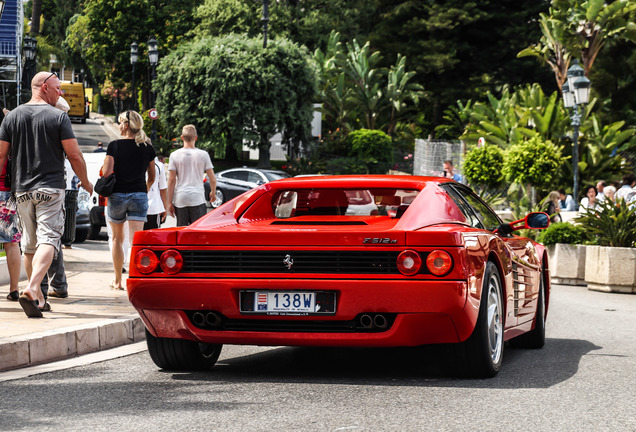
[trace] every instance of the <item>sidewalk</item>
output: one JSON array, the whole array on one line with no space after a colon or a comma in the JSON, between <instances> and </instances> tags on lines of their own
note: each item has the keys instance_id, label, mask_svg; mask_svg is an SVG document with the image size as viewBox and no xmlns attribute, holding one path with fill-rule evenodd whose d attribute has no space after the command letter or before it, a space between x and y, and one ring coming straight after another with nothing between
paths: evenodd
<instances>
[{"instance_id":1,"label":"sidewalk","mask_svg":"<svg viewBox=\"0 0 636 432\"><path fill-rule=\"evenodd\" d=\"M9 289L8 284L0 285L0 371L14 369L76 356L144 340L145 336L143 323L128 300L126 291L115 291L110 289L108 285L113 278L112 260L107 241L103 240L87 241L80 244L73 244L72 249L64 249L64 258L69 288L69 297L65 299L48 298L53 311L44 314L44 319L27 318L18 303L5 300ZM25 287L27 281L21 281L20 290Z\"/></svg>"}]
</instances>

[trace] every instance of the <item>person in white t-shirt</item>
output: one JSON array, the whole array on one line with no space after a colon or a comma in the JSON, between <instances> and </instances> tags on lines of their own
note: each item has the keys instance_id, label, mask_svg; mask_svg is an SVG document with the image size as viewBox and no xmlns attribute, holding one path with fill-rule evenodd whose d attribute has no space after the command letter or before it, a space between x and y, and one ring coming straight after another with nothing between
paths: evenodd
<instances>
[{"instance_id":1,"label":"person in white t-shirt","mask_svg":"<svg viewBox=\"0 0 636 432\"><path fill-rule=\"evenodd\" d=\"M167 200L169 204L169 214L177 219L177 226L185 226L190 224L206 214L206 201L215 196L216 182L212 163L209 154L205 151L194 147L198 136L194 125L187 125L183 127L181 138L184 143L184 147L175 151L170 155L168 168L169 172ZM210 183L210 196L205 197L203 178L204 173L208 175Z\"/></svg>"},{"instance_id":2,"label":"person in white t-shirt","mask_svg":"<svg viewBox=\"0 0 636 432\"><path fill-rule=\"evenodd\" d=\"M155 157L155 180L148 192L148 207L147 222L145 222L143 229L145 230L159 228L166 218L166 209L168 205L167 196L167 184L164 163L157 157Z\"/></svg>"}]
</instances>

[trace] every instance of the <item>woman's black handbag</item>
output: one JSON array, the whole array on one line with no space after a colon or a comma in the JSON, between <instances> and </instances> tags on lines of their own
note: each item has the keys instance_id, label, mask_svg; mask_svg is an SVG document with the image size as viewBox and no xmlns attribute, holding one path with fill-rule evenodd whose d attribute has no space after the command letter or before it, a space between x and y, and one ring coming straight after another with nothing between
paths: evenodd
<instances>
[{"instance_id":1,"label":"woman's black handbag","mask_svg":"<svg viewBox=\"0 0 636 432\"><path fill-rule=\"evenodd\" d=\"M114 187L116 179L115 178L115 174L113 171L109 176L101 177L98 179L94 186L94 190L101 196L105 197L109 197L113 192Z\"/></svg>"}]
</instances>

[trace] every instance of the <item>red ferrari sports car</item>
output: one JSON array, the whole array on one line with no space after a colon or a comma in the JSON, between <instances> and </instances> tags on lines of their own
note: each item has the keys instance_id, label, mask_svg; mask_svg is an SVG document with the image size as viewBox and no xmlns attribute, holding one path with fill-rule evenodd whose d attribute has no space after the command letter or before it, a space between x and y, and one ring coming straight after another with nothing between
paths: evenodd
<instances>
[{"instance_id":1,"label":"red ferrari sports car","mask_svg":"<svg viewBox=\"0 0 636 432\"><path fill-rule=\"evenodd\" d=\"M214 366L223 344L352 347L393 347L451 343L462 366L471 376L492 377L500 370L506 339L521 347L538 348L544 345L550 283L547 256L543 246L527 238L513 235L514 230L549 226L547 213L531 213L513 224L507 224L467 186L444 178L405 176L319 176L278 180L262 185L222 205L188 227L140 231L134 235L127 295L146 325L148 349L155 364L164 369L205 369Z\"/></svg>"}]
</instances>

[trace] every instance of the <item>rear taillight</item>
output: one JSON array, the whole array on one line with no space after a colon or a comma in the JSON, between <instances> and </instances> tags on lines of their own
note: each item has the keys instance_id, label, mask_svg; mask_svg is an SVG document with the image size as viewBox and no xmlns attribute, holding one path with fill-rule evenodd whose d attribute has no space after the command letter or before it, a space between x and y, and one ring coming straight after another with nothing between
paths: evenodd
<instances>
[{"instance_id":1,"label":"rear taillight","mask_svg":"<svg viewBox=\"0 0 636 432\"><path fill-rule=\"evenodd\" d=\"M437 276L443 276L447 274L451 271L453 264L452 258L448 252L441 250L436 250L428 254L426 261L426 265L429 271L433 274Z\"/></svg>"},{"instance_id":2,"label":"rear taillight","mask_svg":"<svg viewBox=\"0 0 636 432\"><path fill-rule=\"evenodd\" d=\"M397 267L399 271L403 274L408 276L417 274L421 267L422 261L419 255L416 251L407 250L400 253L397 258Z\"/></svg>"},{"instance_id":3,"label":"rear taillight","mask_svg":"<svg viewBox=\"0 0 636 432\"><path fill-rule=\"evenodd\" d=\"M163 271L168 274L176 274L182 269L183 265L183 259L181 255L178 251L174 250L167 250L161 255L160 262L160 266Z\"/></svg>"},{"instance_id":4,"label":"rear taillight","mask_svg":"<svg viewBox=\"0 0 636 432\"><path fill-rule=\"evenodd\" d=\"M157 267L159 261L155 253L148 249L141 249L135 256L135 264L138 271L143 274L149 274L153 272Z\"/></svg>"}]
</instances>

